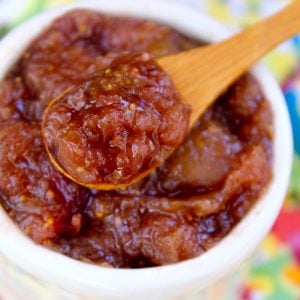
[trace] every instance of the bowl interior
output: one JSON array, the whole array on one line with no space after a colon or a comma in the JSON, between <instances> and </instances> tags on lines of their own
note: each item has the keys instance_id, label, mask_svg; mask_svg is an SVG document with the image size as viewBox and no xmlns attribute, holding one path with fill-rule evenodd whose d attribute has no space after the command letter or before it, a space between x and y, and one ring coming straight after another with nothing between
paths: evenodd
<instances>
[{"instance_id":1,"label":"bowl interior","mask_svg":"<svg viewBox=\"0 0 300 300\"><path fill-rule=\"evenodd\" d=\"M206 253L196 258L172 265L134 270L104 268L73 260L35 244L24 235L20 231L0 207L0 237L1 243L0 250L2 254L34 276L51 283L77 292L106 293L110 295L118 291L137 294L147 292L169 290L173 288L184 289L186 285L194 284L200 289L209 285L240 264L256 247L270 229L280 209L288 184L292 158L292 137L289 119L282 92L273 78L263 66L257 64L253 70L273 108L275 129L274 144L274 179L263 196L251 210L226 238ZM230 36L231 32L218 22L196 11L182 5L158 0L141 0L137 1L125 0L108 1L104 0L86 1L64 6L44 13L26 22L5 37L0 44L0 79L4 76L9 67L14 63L36 35L42 31L55 18L74 8L88 8L112 14L135 16L155 20L169 25L189 36L210 42L214 42Z\"/></svg>"}]
</instances>

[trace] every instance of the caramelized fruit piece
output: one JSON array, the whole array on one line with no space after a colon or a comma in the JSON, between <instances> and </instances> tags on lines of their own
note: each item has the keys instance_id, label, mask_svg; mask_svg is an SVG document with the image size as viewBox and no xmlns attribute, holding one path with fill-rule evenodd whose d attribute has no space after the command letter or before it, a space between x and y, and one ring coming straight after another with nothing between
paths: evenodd
<instances>
[{"instance_id":1,"label":"caramelized fruit piece","mask_svg":"<svg viewBox=\"0 0 300 300\"><path fill-rule=\"evenodd\" d=\"M0 190L3 202L8 211L10 216L15 220L22 230L37 242L42 243L49 239L53 239L62 235L73 235L79 232L83 223L83 211L88 200L90 194L88 190L73 183L58 172L51 164L49 160L41 138L41 132L38 126L33 124L29 124L22 121L7 121L0 124Z\"/></svg>"},{"instance_id":2,"label":"caramelized fruit piece","mask_svg":"<svg viewBox=\"0 0 300 300\"><path fill-rule=\"evenodd\" d=\"M172 150L183 141L188 128L190 110L188 105L183 104L170 78L156 63L147 52L137 54L123 54L116 58L108 68L98 72L90 80L67 91L51 103L44 114L42 128L45 145L54 165L64 174L79 184L92 188L107 190L129 185L143 177L162 163Z\"/></svg>"}]
</instances>

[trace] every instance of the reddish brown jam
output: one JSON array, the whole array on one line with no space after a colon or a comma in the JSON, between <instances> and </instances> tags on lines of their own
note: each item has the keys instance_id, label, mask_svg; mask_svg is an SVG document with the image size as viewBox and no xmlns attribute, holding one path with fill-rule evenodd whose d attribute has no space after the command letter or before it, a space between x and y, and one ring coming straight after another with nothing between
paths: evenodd
<instances>
[{"instance_id":1,"label":"reddish brown jam","mask_svg":"<svg viewBox=\"0 0 300 300\"><path fill-rule=\"evenodd\" d=\"M42 242L48 239L52 239L61 234L74 235L78 233L82 226L84 217L83 212L90 196L90 191L73 183L58 172L51 164L49 160L42 141L41 134L40 125L22 121L3 121L0 126L0 188L4 206L9 211L9 215L15 220L22 230L37 242Z\"/></svg>"},{"instance_id":2,"label":"reddish brown jam","mask_svg":"<svg viewBox=\"0 0 300 300\"><path fill-rule=\"evenodd\" d=\"M147 21L123 17L112 17L89 11L73 11L58 19L32 43L0 83L0 191L3 207L22 230L35 241L63 254L83 261L107 266L136 268L168 264L195 257L212 247L231 231L234 227L248 212L265 190L272 177L272 112L256 79L248 74L243 76L221 96L213 106L207 110L175 152L154 173L126 188L108 192L89 190L70 181L53 167L41 139L41 116L50 101L72 86L86 87L89 92L95 78L109 66L115 58L124 52L146 52L156 57L192 48L202 44L183 36L166 26ZM156 83L153 95L147 90L147 98L156 111L168 104L163 101L155 108ZM99 132L94 130L93 118L87 121L87 137L92 141ZM172 121L165 129L164 141L173 138L174 133L182 138L180 129L170 132ZM67 135L62 139L71 140L78 133L70 126L66 126ZM147 132L147 128L140 128L138 142ZM93 154L98 151L83 147L82 151ZM142 81L146 82L152 78L146 76ZM136 99L135 108L141 107ZM100 99L102 105L108 98ZM80 116L79 121L84 125L84 120ZM73 88L71 94L80 91ZM137 168L129 163L128 168ZM108 111L103 117L110 117ZM122 139L115 144L122 145ZM70 109L69 104L62 109ZM119 110L114 107L113 114Z\"/></svg>"},{"instance_id":3,"label":"reddish brown jam","mask_svg":"<svg viewBox=\"0 0 300 300\"><path fill-rule=\"evenodd\" d=\"M74 181L90 187L95 187L101 184L117 185L130 183L145 173L163 163L170 151L182 142L187 132L189 120L189 106L183 104L170 78L147 53L119 54L108 67L98 72L90 79L64 93L56 99L47 110L43 119L43 130L44 140L51 155L63 172L68 174Z\"/></svg>"}]
</instances>

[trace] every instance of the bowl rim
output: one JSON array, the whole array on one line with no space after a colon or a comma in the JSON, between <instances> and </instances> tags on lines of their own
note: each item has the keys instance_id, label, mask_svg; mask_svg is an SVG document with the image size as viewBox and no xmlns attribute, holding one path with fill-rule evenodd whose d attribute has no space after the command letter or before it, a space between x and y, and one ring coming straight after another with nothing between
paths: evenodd
<instances>
[{"instance_id":1,"label":"bowl rim","mask_svg":"<svg viewBox=\"0 0 300 300\"><path fill-rule=\"evenodd\" d=\"M132 292L161 290L167 288L179 287L192 282L200 288L204 288L216 281L236 267L246 258L250 255L272 226L281 207L288 185L292 162L293 150L291 127L283 95L276 81L272 76L261 64L256 64L252 71L261 84L264 91L272 106L274 115L274 178L267 190L238 225L220 242L207 252L197 257L171 265L139 269L111 269L85 263L67 257L36 244L22 233L4 211L0 207L0 252L9 260L36 278L73 291L77 293L89 291L96 294L105 292L110 293ZM165 23L192 37L213 42L230 36L232 32L219 22L185 5L158 0L141 0L137 1L125 0L88 0L61 6L38 15L25 22L5 36L0 43L0 78L1 78L35 36L43 30L55 18L70 10L77 8L87 8L111 14L132 16L146 18Z\"/></svg>"}]
</instances>

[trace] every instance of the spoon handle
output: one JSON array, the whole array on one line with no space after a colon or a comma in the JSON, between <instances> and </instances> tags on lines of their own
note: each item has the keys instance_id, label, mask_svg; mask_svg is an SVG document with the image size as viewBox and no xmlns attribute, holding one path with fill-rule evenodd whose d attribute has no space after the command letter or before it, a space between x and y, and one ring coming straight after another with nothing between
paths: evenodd
<instances>
[{"instance_id":1,"label":"spoon handle","mask_svg":"<svg viewBox=\"0 0 300 300\"><path fill-rule=\"evenodd\" d=\"M201 113L235 80L248 69L255 62L281 42L300 32L300 0L295 0L278 13L259 22L231 38L209 46L194 49L170 56L159 59L158 62L171 76L184 99L192 106L191 125L196 121Z\"/></svg>"}]
</instances>

